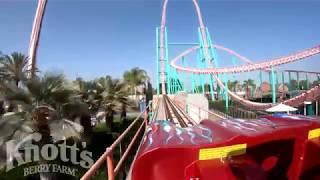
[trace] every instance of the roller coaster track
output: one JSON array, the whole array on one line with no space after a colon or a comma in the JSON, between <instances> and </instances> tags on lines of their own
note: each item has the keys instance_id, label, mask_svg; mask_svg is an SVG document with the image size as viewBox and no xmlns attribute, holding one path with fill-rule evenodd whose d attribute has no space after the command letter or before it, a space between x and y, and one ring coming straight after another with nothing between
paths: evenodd
<instances>
[{"instance_id":1,"label":"roller coaster track","mask_svg":"<svg viewBox=\"0 0 320 180\"><path fill-rule=\"evenodd\" d=\"M239 59L244 61L248 63L248 64L240 66L235 67L223 68L215 69L217 68L194 68L184 67L177 65L177 61L183 57L196 50L200 47L199 46L195 46L188 49L177 56L171 61L171 66L180 71L198 74L213 74L236 73L240 73L266 69L277 66L294 62L302 60L308 57L320 54L320 46L318 46L287 56L265 61L260 63L254 63L250 61L246 58L238 54L240 56L237 56ZM217 49L221 49L235 55L236 52L233 51L229 49L218 45L214 45Z\"/></svg>"},{"instance_id":2,"label":"roller coaster track","mask_svg":"<svg viewBox=\"0 0 320 180\"><path fill-rule=\"evenodd\" d=\"M28 66L29 70L31 71L31 75L33 76L35 72L36 66L36 58L39 41L41 29L42 22L45 11L47 0L39 0L33 24L31 35L30 39L28 57L29 55Z\"/></svg>"},{"instance_id":3,"label":"roller coaster track","mask_svg":"<svg viewBox=\"0 0 320 180\"><path fill-rule=\"evenodd\" d=\"M288 56L266 61L261 63L251 63L251 61L245 58L240 58L243 60L249 63L249 64L237 67L225 68L218 69L214 67L211 61L214 60L211 56L209 52L209 45L207 39L207 35L204 24L200 8L198 4L197 0L192 0L196 10L201 33L202 38L204 46L204 55L207 62L210 68L204 69L182 67L177 65L176 61L186 55L199 48L199 46L195 46L188 49L176 57L171 61L171 66L179 71L183 71L188 72L199 74L212 74L212 76L216 81L220 88L226 90L231 97L236 101L248 107L259 110L268 108L273 105L270 103L263 103L253 102L245 99L239 96L227 89L218 77L217 74L222 73L238 73L266 69L276 66L301 60L308 57L313 56L320 53L320 45ZM164 46L165 39L164 32L166 20L166 12L168 0L164 0L162 11L161 25L160 30L160 70L162 89L162 93L165 94L165 68L164 59L165 55ZM284 101L285 104L290 104L295 106L301 104L306 98L310 94L313 96L319 96L318 85L305 93L291 99ZM231 51L233 50L225 49Z\"/></svg>"},{"instance_id":4,"label":"roller coaster track","mask_svg":"<svg viewBox=\"0 0 320 180\"><path fill-rule=\"evenodd\" d=\"M173 102L168 96L164 95L162 96L163 100L164 104L163 104L165 111L167 115L167 119L178 126L182 127L182 128L190 126L196 125L196 122L191 119L186 113Z\"/></svg>"},{"instance_id":5,"label":"roller coaster track","mask_svg":"<svg viewBox=\"0 0 320 180\"><path fill-rule=\"evenodd\" d=\"M167 96L165 96L163 97L166 103L165 104L165 108L167 109L168 113L168 120L175 124L179 127L179 126L183 128L186 127L187 127L187 123L185 122L183 118L179 113L175 107L174 107L170 101Z\"/></svg>"},{"instance_id":6,"label":"roller coaster track","mask_svg":"<svg viewBox=\"0 0 320 180\"><path fill-rule=\"evenodd\" d=\"M283 103L289 105L293 106L297 106L301 105L306 101L312 101L318 98L320 98L320 86L318 83L318 85L303 93L290 99L284 101Z\"/></svg>"},{"instance_id":7,"label":"roller coaster track","mask_svg":"<svg viewBox=\"0 0 320 180\"><path fill-rule=\"evenodd\" d=\"M171 66L180 71L190 72L198 74L212 74L213 77L217 82L221 89L225 89L224 85L216 75L223 73L238 73L247 72L265 69L301 60L308 57L316 55L320 53L320 46L318 46L287 56L274 59L266 60L260 63L254 63L247 58L227 48L218 45L214 45L215 48L223 50L234 55L248 64L242 66L227 68L215 68L210 61L213 60L209 52L209 46L201 12L197 0L192 0L196 10L204 46L204 54L210 68L190 68L177 65L176 63L181 57L186 55L199 48L197 45L185 51L176 57L171 62ZM36 56L40 35L42 22L45 11L47 0L39 0L33 24L29 47L29 62L28 64L30 69L33 75L36 65ZM165 84L166 75L165 72L165 51L164 47L165 39L164 33L166 22L166 13L168 0L164 0L162 11L162 14L160 30L160 45L159 49L160 61L160 75L162 87L162 93L166 95ZM296 106L302 103L302 101L308 99L309 96L319 97L318 85L316 87L291 99L284 101L284 103ZM268 104L252 102L243 98L228 90L227 89L228 94L236 101L248 107L259 109L264 109L272 106L272 104Z\"/></svg>"}]
</instances>

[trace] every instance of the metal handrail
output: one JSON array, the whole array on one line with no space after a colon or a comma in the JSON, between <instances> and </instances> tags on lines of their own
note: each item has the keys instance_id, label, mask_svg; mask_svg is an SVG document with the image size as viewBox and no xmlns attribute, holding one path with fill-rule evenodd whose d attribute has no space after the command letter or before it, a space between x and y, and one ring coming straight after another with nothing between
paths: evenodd
<instances>
[{"instance_id":1,"label":"metal handrail","mask_svg":"<svg viewBox=\"0 0 320 180\"><path fill-rule=\"evenodd\" d=\"M200 107L199 106L192 103L188 102L188 105L192 105L194 107L201 109L203 111L208 113L219 117L223 119L225 118L229 118L231 117L226 114L221 112L218 112L214 110L206 110ZM172 100L177 102L184 103L178 100Z\"/></svg>"},{"instance_id":2,"label":"metal handrail","mask_svg":"<svg viewBox=\"0 0 320 180\"><path fill-rule=\"evenodd\" d=\"M118 162L118 164L117 164L115 169L114 170L115 174L117 174L117 173L125 159L125 158L128 154L131 148L134 144L144 125L144 123L141 123L140 127L139 128L136 133L127 147L127 148L123 155Z\"/></svg>"},{"instance_id":3,"label":"metal handrail","mask_svg":"<svg viewBox=\"0 0 320 180\"><path fill-rule=\"evenodd\" d=\"M114 180L122 164L126 158L133 145L141 131L144 124L147 128L148 118L148 112L147 114L148 105L143 112L141 112L138 116L127 128L114 142L111 146L109 146L106 150L100 157L93 165L81 178L81 180L89 180L96 172L100 167L104 161L106 161L106 165L108 177L108 180ZM134 126L140 119L144 114L144 119L139 128L136 132L132 140L128 146L126 150L118 162L115 169L114 168L112 155L115 148L123 139L127 134Z\"/></svg>"}]
</instances>

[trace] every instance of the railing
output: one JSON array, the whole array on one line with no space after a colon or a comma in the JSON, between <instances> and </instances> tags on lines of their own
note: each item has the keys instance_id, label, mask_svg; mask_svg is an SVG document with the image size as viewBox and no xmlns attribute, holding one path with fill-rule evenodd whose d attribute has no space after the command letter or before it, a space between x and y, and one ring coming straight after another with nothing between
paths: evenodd
<instances>
[{"instance_id":1,"label":"railing","mask_svg":"<svg viewBox=\"0 0 320 180\"><path fill-rule=\"evenodd\" d=\"M197 112L193 111L193 112L198 114L199 118L198 116L199 122L202 118L203 120L202 113L202 112L206 112L207 113L215 116L222 119L225 119L232 118L226 114L219 111L211 110L206 110L199 106L192 103L188 102L188 106L190 106L190 105L194 107L198 110ZM184 108L180 106L184 103L183 102L176 99L177 100L174 100L179 107ZM188 108L188 111L190 111L190 108Z\"/></svg>"},{"instance_id":2,"label":"railing","mask_svg":"<svg viewBox=\"0 0 320 180\"><path fill-rule=\"evenodd\" d=\"M223 113L225 112L220 111L220 109L214 109L206 110L199 106L188 102L188 106L192 106L195 108L192 111L190 107L187 111L198 114L198 119L200 120L204 118L203 116L202 118L202 112L205 112L212 115L217 117L221 119L243 118L246 119L255 119L258 117L257 113L252 111L239 108L229 107L229 109L228 113ZM186 108L182 106L185 106L186 102L184 103L183 101L176 99L172 100L181 108L183 109L187 109ZM268 114L266 113L265 113L263 114Z\"/></svg>"},{"instance_id":3,"label":"railing","mask_svg":"<svg viewBox=\"0 0 320 180\"><path fill-rule=\"evenodd\" d=\"M257 113L252 111L239 108L229 107L229 114L234 118L250 119L256 119L258 115L257 114ZM266 114L265 112L264 114Z\"/></svg>"},{"instance_id":4,"label":"railing","mask_svg":"<svg viewBox=\"0 0 320 180\"><path fill-rule=\"evenodd\" d=\"M147 113L148 106L144 111L139 114L138 116L127 128L114 142L111 146L107 148L105 152L101 156L86 173L82 176L81 180L90 180L92 176L94 176L96 172L101 166L104 161L106 164L107 172L107 176L108 180L114 180L116 176L124 161L128 155L132 147L136 141L138 137L138 136L142 130L144 125L147 127L148 121L148 111ZM134 136L131 141L127 147L127 148L118 162L115 168L114 169L113 156L113 152L117 145L119 145L123 139L128 133L137 123L144 114L144 119L139 128L136 132Z\"/></svg>"}]
</instances>

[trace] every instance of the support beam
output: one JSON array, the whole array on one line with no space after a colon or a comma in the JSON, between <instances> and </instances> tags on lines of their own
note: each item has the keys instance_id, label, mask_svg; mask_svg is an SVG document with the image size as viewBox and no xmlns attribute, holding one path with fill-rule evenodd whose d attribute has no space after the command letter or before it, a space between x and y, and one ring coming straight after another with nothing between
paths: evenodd
<instances>
[{"instance_id":1,"label":"support beam","mask_svg":"<svg viewBox=\"0 0 320 180\"><path fill-rule=\"evenodd\" d=\"M263 82L262 77L262 71L259 72L259 76L260 86L261 86Z\"/></svg>"},{"instance_id":2,"label":"support beam","mask_svg":"<svg viewBox=\"0 0 320 180\"><path fill-rule=\"evenodd\" d=\"M203 55L202 57L201 49L197 54L196 56L197 66L199 68L203 68L202 63L203 65L202 59ZM200 85L202 94L204 94L204 82L205 84L204 79L204 75L202 74L197 75L199 76Z\"/></svg>"},{"instance_id":3,"label":"support beam","mask_svg":"<svg viewBox=\"0 0 320 180\"><path fill-rule=\"evenodd\" d=\"M297 87L295 88L299 91L298 92L300 91L300 87L299 76L299 72L296 72L297 83Z\"/></svg>"},{"instance_id":4,"label":"support beam","mask_svg":"<svg viewBox=\"0 0 320 180\"><path fill-rule=\"evenodd\" d=\"M262 104L263 95L261 87L262 87L262 82L263 84L262 79L262 71L259 72L260 88L261 98L260 99Z\"/></svg>"},{"instance_id":5,"label":"support beam","mask_svg":"<svg viewBox=\"0 0 320 180\"><path fill-rule=\"evenodd\" d=\"M306 85L304 86L306 86L306 90L310 89L309 88L309 83L308 74L306 72L306 83L305 81Z\"/></svg>"},{"instance_id":6,"label":"support beam","mask_svg":"<svg viewBox=\"0 0 320 180\"><path fill-rule=\"evenodd\" d=\"M278 91L279 81L278 71L275 71L276 83L276 91Z\"/></svg>"},{"instance_id":7,"label":"support beam","mask_svg":"<svg viewBox=\"0 0 320 180\"><path fill-rule=\"evenodd\" d=\"M194 93L195 91L195 82L194 73L191 74L191 79L192 83L191 84L191 89L192 87L191 93Z\"/></svg>"},{"instance_id":8,"label":"support beam","mask_svg":"<svg viewBox=\"0 0 320 180\"><path fill-rule=\"evenodd\" d=\"M201 32L199 27L198 29L198 35L200 47L199 52L197 52L196 58L197 66L198 68L202 68L202 61L204 56L203 55L204 48L202 47L204 46L202 37ZM202 74L199 74L199 78L200 86L202 89L203 95L204 93L204 84L202 76Z\"/></svg>"},{"instance_id":9,"label":"support beam","mask_svg":"<svg viewBox=\"0 0 320 180\"><path fill-rule=\"evenodd\" d=\"M276 93L275 84L274 69L272 65L271 67L271 75L272 89L272 103L275 104L276 102Z\"/></svg>"},{"instance_id":10,"label":"support beam","mask_svg":"<svg viewBox=\"0 0 320 180\"><path fill-rule=\"evenodd\" d=\"M320 74L320 72L309 71L297 70L283 70L286 72L298 72L302 73L315 74Z\"/></svg>"},{"instance_id":11,"label":"support beam","mask_svg":"<svg viewBox=\"0 0 320 180\"><path fill-rule=\"evenodd\" d=\"M315 101L316 105L316 116L320 115L319 114L319 104L318 106L319 100L317 100Z\"/></svg>"},{"instance_id":12,"label":"support beam","mask_svg":"<svg viewBox=\"0 0 320 180\"><path fill-rule=\"evenodd\" d=\"M289 88L290 97L292 97L292 92L293 88L291 76L291 72L288 72L289 79L288 82L289 80L289 85L288 90Z\"/></svg>"},{"instance_id":13,"label":"support beam","mask_svg":"<svg viewBox=\"0 0 320 180\"><path fill-rule=\"evenodd\" d=\"M177 45L190 46L195 46L200 44L197 43L168 43L168 45Z\"/></svg>"},{"instance_id":14,"label":"support beam","mask_svg":"<svg viewBox=\"0 0 320 180\"><path fill-rule=\"evenodd\" d=\"M237 66L236 59L237 61L236 57L232 56L231 60L232 58L232 63L235 68ZM233 80L236 80L236 76L234 73L232 76Z\"/></svg>"},{"instance_id":15,"label":"support beam","mask_svg":"<svg viewBox=\"0 0 320 180\"><path fill-rule=\"evenodd\" d=\"M206 33L205 31L206 35L208 44L209 53L211 58L211 63L213 63L216 69L217 67L218 69L218 59L216 51L215 53L215 48L213 47L213 43L211 39L211 38L210 34L207 27L206 29ZM201 32L200 28L198 28L198 32L200 36L201 41L203 44L202 35L201 37ZM219 99L219 94L221 94L221 90L219 87L219 92L217 91L217 96ZM213 81L214 83L213 78L211 74L210 77L212 80L212 91L213 91ZM218 78L221 79L221 75L219 74L218 73ZM207 67L209 67L209 64L207 64ZM214 98L214 93L212 92L213 96ZM217 89L217 87L215 88Z\"/></svg>"},{"instance_id":16,"label":"support beam","mask_svg":"<svg viewBox=\"0 0 320 180\"><path fill-rule=\"evenodd\" d=\"M214 86L213 85L214 81L212 75L209 74L208 77L209 75L210 87L210 91L212 99L212 101L213 103L215 99L214 90Z\"/></svg>"},{"instance_id":17,"label":"support beam","mask_svg":"<svg viewBox=\"0 0 320 180\"><path fill-rule=\"evenodd\" d=\"M282 72L282 89L284 93L285 87L285 83L284 76L284 72Z\"/></svg>"},{"instance_id":18,"label":"support beam","mask_svg":"<svg viewBox=\"0 0 320 180\"><path fill-rule=\"evenodd\" d=\"M227 91L228 93L228 78L227 74L224 74L224 82L226 91L225 92L225 104L226 112L228 112L229 104L228 105L229 102L228 95Z\"/></svg>"},{"instance_id":19,"label":"support beam","mask_svg":"<svg viewBox=\"0 0 320 180\"><path fill-rule=\"evenodd\" d=\"M185 66L186 63L185 62L184 55L182 58L182 64ZM186 91L185 83L183 83L182 91ZM180 78L185 80L185 76L186 78L185 74L182 74L182 78ZM184 82L185 82L185 81L184 80ZM181 83L182 83L182 82L181 81Z\"/></svg>"},{"instance_id":20,"label":"support beam","mask_svg":"<svg viewBox=\"0 0 320 180\"><path fill-rule=\"evenodd\" d=\"M156 56L157 72L157 85L156 87L157 91L157 95L161 94L160 93L160 74L159 59L159 29L157 26L156 31Z\"/></svg>"},{"instance_id":21,"label":"support beam","mask_svg":"<svg viewBox=\"0 0 320 180\"><path fill-rule=\"evenodd\" d=\"M173 80L171 77L171 72L170 67L169 69L167 65L166 72L166 80L167 84L166 82L167 87L166 88L167 94L171 94L173 90L172 88L172 84Z\"/></svg>"},{"instance_id":22,"label":"support beam","mask_svg":"<svg viewBox=\"0 0 320 180\"><path fill-rule=\"evenodd\" d=\"M167 29L165 26L165 35L164 40L165 40L164 44L165 48L164 46L165 56L165 75L167 82L167 87L166 92L170 94L172 93L167 91L170 89L172 77L171 74L171 70L169 69L171 69L168 60L169 62L168 57L168 47L167 43L168 43L167 33ZM166 94L164 93L162 92L162 94ZM169 77L168 75L169 72ZM163 89L165 89L164 87Z\"/></svg>"},{"instance_id":23,"label":"support beam","mask_svg":"<svg viewBox=\"0 0 320 180\"><path fill-rule=\"evenodd\" d=\"M269 73L269 83L272 84L272 74L271 76L272 72L273 71L269 71L268 75Z\"/></svg>"}]
</instances>

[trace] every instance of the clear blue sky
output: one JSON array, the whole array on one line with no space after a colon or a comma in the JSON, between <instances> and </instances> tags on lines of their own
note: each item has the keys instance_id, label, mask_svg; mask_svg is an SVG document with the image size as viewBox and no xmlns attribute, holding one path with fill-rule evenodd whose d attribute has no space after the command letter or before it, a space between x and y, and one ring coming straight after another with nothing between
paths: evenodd
<instances>
[{"instance_id":1,"label":"clear blue sky","mask_svg":"<svg viewBox=\"0 0 320 180\"><path fill-rule=\"evenodd\" d=\"M156 69L155 52L155 28L160 25L161 0L49 0L43 24L40 45L38 52L38 63L40 70L62 70L70 79L80 75L87 79L109 74L120 78L124 70L137 66L147 70L154 82ZM200 0L200 5L204 16L204 20L214 40L218 44L226 46L253 60L258 61L262 59L277 57L320 44L320 2L300 0L274 1L228 1ZM28 44L37 1L33 0L0 0L0 50L4 53L10 53L14 51L27 52ZM168 6L168 14L167 18L168 36L170 42L197 42L197 18L191 0L170 0ZM284 66L285 68L310 70L319 71L320 63L318 56L307 61ZM170 49L170 57L175 56L182 47ZM220 60L221 67L230 65L230 61Z\"/></svg>"}]
</instances>

